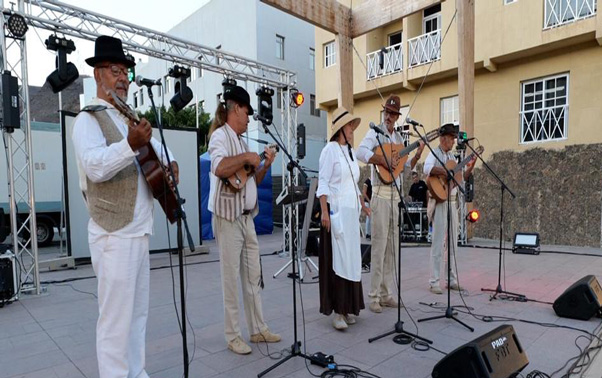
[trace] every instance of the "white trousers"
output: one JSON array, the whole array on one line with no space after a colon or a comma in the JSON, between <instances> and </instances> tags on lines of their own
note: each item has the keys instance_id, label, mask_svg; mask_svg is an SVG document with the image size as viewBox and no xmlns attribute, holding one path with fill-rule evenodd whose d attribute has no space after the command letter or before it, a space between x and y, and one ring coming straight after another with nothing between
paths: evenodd
<instances>
[{"instance_id":1,"label":"white trousers","mask_svg":"<svg viewBox=\"0 0 602 378\"><path fill-rule=\"evenodd\" d=\"M436 204L434 213L432 239L431 252L430 250L431 272L429 282L431 286L436 286L440 284L440 276L442 257L445 262L445 272L444 277L447 278L447 229L448 225L447 220L447 202L444 202ZM450 284L457 284L457 279L455 259L458 239L458 210L456 201L450 202L451 216L451 277Z\"/></svg>"},{"instance_id":2,"label":"white trousers","mask_svg":"<svg viewBox=\"0 0 602 378\"><path fill-rule=\"evenodd\" d=\"M392 297L396 297L395 285L398 263L398 257L399 235L397 225L399 211L398 207L399 197L397 193L391 187L385 186L374 186L373 193L371 202L372 216L371 255L371 283L370 290L368 295L371 302L385 301Z\"/></svg>"},{"instance_id":3,"label":"white trousers","mask_svg":"<svg viewBox=\"0 0 602 378\"><path fill-rule=\"evenodd\" d=\"M264 321L262 310L260 287L261 272L258 243L252 215L242 215L236 220L232 222L220 217L213 215L213 229L219 250L224 306L224 327L226 341L231 341L237 337L242 337L239 322L239 294L237 282L240 275L243 298L243 302L249 333L256 334L264 331L268 328Z\"/></svg>"},{"instance_id":4,"label":"white trousers","mask_svg":"<svg viewBox=\"0 0 602 378\"><path fill-rule=\"evenodd\" d=\"M98 280L98 293L99 315L96 332L96 344L100 378L149 378L145 370L145 338L149 304L149 278L150 274L149 253L149 235L133 238L121 238L106 235L93 237L89 235L92 264Z\"/></svg>"}]
</instances>

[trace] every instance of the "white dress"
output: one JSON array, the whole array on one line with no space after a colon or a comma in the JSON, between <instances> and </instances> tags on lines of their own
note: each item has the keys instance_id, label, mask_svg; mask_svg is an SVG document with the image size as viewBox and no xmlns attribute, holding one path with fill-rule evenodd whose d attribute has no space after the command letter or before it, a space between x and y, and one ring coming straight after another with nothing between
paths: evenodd
<instances>
[{"instance_id":1,"label":"white dress","mask_svg":"<svg viewBox=\"0 0 602 378\"><path fill-rule=\"evenodd\" d=\"M361 269L360 224L359 220L361 208L359 198L360 192L357 185L360 175L356 157L352 149L354 160L349 157L348 147L335 142L329 142L323 150L320 159L319 184L317 196L327 195L327 200L330 205L331 239L332 244L333 270L338 276L351 281L357 282L361 281Z\"/></svg>"}]
</instances>

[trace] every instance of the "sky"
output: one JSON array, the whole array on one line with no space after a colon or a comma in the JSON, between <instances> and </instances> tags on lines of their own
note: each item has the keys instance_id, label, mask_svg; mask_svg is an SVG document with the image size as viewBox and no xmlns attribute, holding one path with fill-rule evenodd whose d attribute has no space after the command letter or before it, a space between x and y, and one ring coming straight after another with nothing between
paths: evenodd
<instances>
[{"instance_id":1,"label":"sky","mask_svg":"<svg viewBox=\"0 0 602 378\"><path fill-rule=\"evenodd\" d=\"M160 32L166 32L201 7L210 0L96 0L61 0L65 3L97 13L148 28ZM55 52L47 50L44 42L51 33L45 30L30 28L26 35L26 39L28 54L28 75L29 85L42 86L48 76L55 68ZM68 61L74 63L78 69L80 75L92 75L92 68L85 63L85 59L94 55L94 43L66 36L74 41L77 50L68 55ZM177 9L171 9L172 5L177 3ZM212 0L216 1L230 1L228 0Z\"/></svg>"}]
</instances>

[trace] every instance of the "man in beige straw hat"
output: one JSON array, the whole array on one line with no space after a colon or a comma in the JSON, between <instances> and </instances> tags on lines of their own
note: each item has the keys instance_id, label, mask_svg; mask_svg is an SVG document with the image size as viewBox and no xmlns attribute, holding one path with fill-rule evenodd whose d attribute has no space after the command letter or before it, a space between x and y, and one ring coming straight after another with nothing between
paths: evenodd
<instances>
[{"instance_id":1,"label":"man in beige straw hat","mask_svg":"<svg viewBox=\"0 0 602 378\"><path fill-rule=\"evenodd\" d=\"M372 211L371 220L372 243L371 248L371 287L369 293L370 302L369 306L370 310L376 313L382 313L382 307L397 307L398 303L394 297L394 277L398 264L398 254L399 236L397 228L397 222L399 210L398 205L400 198L394 183L386 184L380 180L373 167L371 167L371 179L373 187L370 207ZM403 136L393 128L400 115L400 98L394 95L390 95L383 106L384 112L384 122L378 127L384 132L385 136L377 134L374 130L370 129L360 144L357 153L358 159L362 162L386 167L387 163L383 154L374 154L375 149L379 148L379 139L382 144L390 143L403 144ZM413 169L420 157L424 147L424 143L421 143L414 156L406 162L406 167ZM395 169L401 157L397 156L387 157L393 169ZM402 186L402 173L395 180L400 189Z\"/></svg>"}]
</instances>

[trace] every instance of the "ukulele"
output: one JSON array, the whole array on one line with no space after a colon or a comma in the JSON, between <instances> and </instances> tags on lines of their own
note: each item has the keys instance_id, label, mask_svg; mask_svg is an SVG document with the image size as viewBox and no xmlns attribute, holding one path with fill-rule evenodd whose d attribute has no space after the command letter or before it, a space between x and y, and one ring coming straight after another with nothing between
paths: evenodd
<instances>
[{"instance_id":1,"label":"ukulele","mask_svg":"<svg viewBox=\"0 0 602 378\"><path fill-rule=\"evenodd\" d=\"M160 204L170 223L176 222L176 213L179 206L177 198L170 182L170 177L166 172L166 168L158 157L150 142L138 149L138 155L136 158L154 197ZM112 103L119 112L129 120L135 123L140 122L139 116L113 91L110 89L109 94L112 99Z\"/></svg>"},{"instance_id":2,"label":"ukulele","mask_svg":"<svg viewBox=\"0 0 602 378\"><path fill-rule=\"evenodd\" d=\"M246 164L236 172L227 178L223 179L224 183L235 192L240 191L245 185L247 181L250 176L254 175L255 169L252 165ZM268 149L275 153L279 152L279 148L277 144L268 145ZM266 160L265 151L259 155L261 161Z\"/></svg>"},{"instance_id":3,"label":"ukulele","mask_svg":"<svg viewBox=\"0 0 602 378\"><path fill-rule=\"evenodd\" d=\"M452 190L455 185L454 181L451 184L451 189L449 188L446 176L440 176L435 175L427 177L427 184L430 194L436 201L438 203L446 201L448 197L448 190ZM452 172L455 179L458 183L462 179L461 174L462 168L475 156L474 152L466 157L458 165L455 160L450 160L446 162L445 167ZM479 146L474 151L480 155L484 152L484 146Z\"/></svg>"},{"instance_id":4,"label":"ukulele","mask_svg":"<svg viewBox=\"0 0 602 378\"><path fill-rule=\"evenodd\" d=\"M379 146L374 149L374 154L382 157L384 149L385 156L391 165L393 155L398 155L400 159L396 167L393 171L393 175L392 177L387 166L385 165L375 165L377 174L380 180L387 185L392 183L395 177L398 177L401 172L403 172L405 164L409 156L409 153L418 148L421 140L419 140L405 147L401 144L383 144L383 150ZM439 129L429 131L425 136L425 138L429 143L439 137Z\"/></svg>"}]
</instances>

